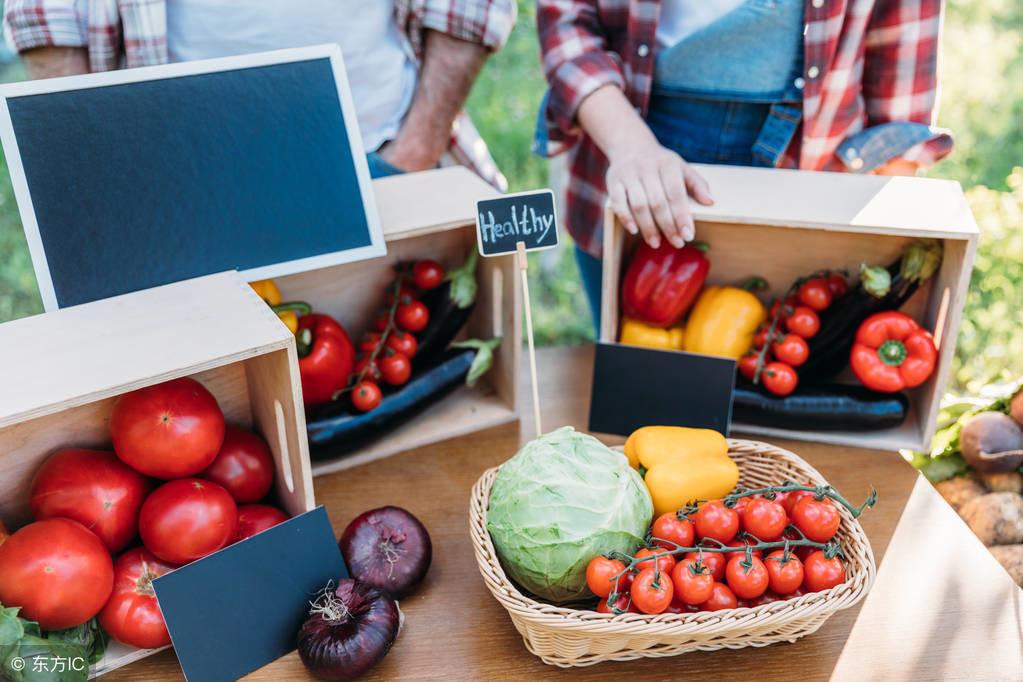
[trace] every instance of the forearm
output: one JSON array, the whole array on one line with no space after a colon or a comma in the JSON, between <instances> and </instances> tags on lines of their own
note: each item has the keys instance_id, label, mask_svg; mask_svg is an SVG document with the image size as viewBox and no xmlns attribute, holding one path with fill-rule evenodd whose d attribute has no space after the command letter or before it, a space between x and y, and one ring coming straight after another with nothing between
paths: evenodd
<instances>
[{"instance_id":1,"label":"forearm","mask_svg":"<svg viewBox=\"0 0 1023 682\"><path fill-rule=\"evenodd\" d=\"M591 93L579 106L577 117L579 125L610 160L650 145L657 145L657 141L646 124L633 107L621 89L614 85L606 85Z\"/></svg>"},{"instance_id":2,"label":"forearm","mask_svg":"<svg viewBox=\"0 0 1023 682\"><path fill-rule=\"evenodd\" d=\"M395 139L385 152L388 159L403 170L421 170L435 167L449 145L452 124L466 102L472 86L490 51L482 45L461 40L430 29L426 34L425 52L416 90L411 106Z\"/></svg>"},{"instance_id":3,"label":"forearm","mask_svg":"<svg viewBox=\"0 0 1023 682\"><path fill-rule=\"evenodd\" d=\"M27 50L21 54L29 78L33 80L64 76L84 74L89 72L88 54L86 49L80 47L48 46Z\"/></svg>"}]
</instances>

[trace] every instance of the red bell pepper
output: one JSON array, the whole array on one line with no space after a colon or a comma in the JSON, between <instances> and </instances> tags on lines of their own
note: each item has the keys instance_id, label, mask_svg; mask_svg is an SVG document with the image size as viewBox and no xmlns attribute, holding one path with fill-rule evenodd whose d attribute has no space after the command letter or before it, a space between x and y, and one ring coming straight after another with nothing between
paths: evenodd
<instances>
[{"instance_id":1,"label":"red bell pepper","mask_svg":"<svg viewBox=\"0 0 1023 682\"><path fill-rule=\"evenodd\" d=\"M299 317L296 335L299 348L299 368L305 406L316 405L330 401L336 393L347 386L354 364L354 347L347 333L339 323L327 315L312 313Z\"/></svg>"},{"instance_id":2,"label":"red bell pepper","mask_svg":"<svg viewBox=\"0 0 1023 682\"><path fill-rule=\"evenodd\" d=\"M928 379L934 371L937 359L937 351L931 334L905 314L895 311L887 311L872 315L863 321L858 329L850 357L850 366L857 379L866 387L879 392L892 393L918 386Z\"/></svg>"},{"instance_id":3,"label":"red bell pepper","mask_svg":"<svg viewBox=\"0 0 1023 682\"><path fill-rule=\"evenodd\" d=\"M624 315L658 326L669 327L676 324L693 304L709 272L710 262L705 254L709 246L703 242L691 243L679 249L663 240L658 249L653 249L644 242L640 243L630 260L622 286L622 306Z\"/></svg>"}]
</instances>

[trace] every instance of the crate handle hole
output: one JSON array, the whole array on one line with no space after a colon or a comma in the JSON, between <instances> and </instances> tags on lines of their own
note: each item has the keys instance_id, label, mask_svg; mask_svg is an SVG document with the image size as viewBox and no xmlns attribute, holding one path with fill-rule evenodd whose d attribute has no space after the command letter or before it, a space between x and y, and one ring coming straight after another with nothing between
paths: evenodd
<instances>
[{"instance_id":1,"label":"crate handle hole","mask_svg":"<svg viewBox=\"0 0 1023 682\"><path fill-rule=\"evenodd\" d=\"M503 271L499 268L493 269L492 284L493 330L493 337L503 337L503 310L504 292Z\"/></svg>"},{"instance_id":2,"label":"crate handle hole","mask_svg":"<svg viewBox=\"0 0 1023 682\"><path fill-rule=\"evenodd\" d=\"M276 427L280 456L281 470L287 490L294 493L294 478L291 463L290 453L288 448L287 427L283 406L279 400L274 400L274 409L276 421Z\"/></svg>"}]
</instances>

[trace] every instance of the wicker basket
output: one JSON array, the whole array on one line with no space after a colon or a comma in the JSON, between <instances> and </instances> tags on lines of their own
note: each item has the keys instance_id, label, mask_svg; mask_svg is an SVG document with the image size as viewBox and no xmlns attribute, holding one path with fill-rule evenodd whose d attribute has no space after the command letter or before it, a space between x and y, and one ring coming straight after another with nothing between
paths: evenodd
<instances>
[{"instance_id":1,"label":"wicker basket","mask_svg":"<svg viewBox=\"0 0 1023 682\"><path fill-rule=\"evenodd\" d=\"M733 649L792 641L816 631L833 612L852 606L864 597L875 579L876 567L870 544L859 522L841 505L842 523L837 536L846 558L847 582L828 590L752 608L682 614L605 614L542 603L524 594L508 578L498 560L485 523L490 491L498 469L487 470L473 487L470 505L470 531L480 571L488 588L509 613L528 650L548 664L564 667L586 666L605 661L670 656L698 650ZM740 485L753 488L792 480L819 485L827 483L819 473L796 454L765 443L729 439L730 456L740 465Z\"/></svg>"}]
</instances>

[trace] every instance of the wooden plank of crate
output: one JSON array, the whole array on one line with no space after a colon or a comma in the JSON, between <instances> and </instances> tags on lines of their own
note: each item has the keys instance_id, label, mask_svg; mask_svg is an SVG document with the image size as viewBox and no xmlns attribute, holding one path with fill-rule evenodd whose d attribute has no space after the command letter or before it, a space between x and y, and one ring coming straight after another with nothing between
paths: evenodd
<instances>
[{"instance_id":1,"label":"wooden plank of crate","mask_svg":"<svg viewBox=\"0 0 1023 682\"><path fill-rule=\"evenodd\" d=\"M462 165L428 171L391 176L373 181L373 186L384 235L388 241L438 232L460 225L475 223L475 201L499 196L499 192Z\"/></svg>"},{"instance_id":2,"label":"wooden plank of crate","mask_svg":"<svg viewBox=\"0 0 1023 682\"><path fill-rule=\"evenodd\" d=\"M0 428L179 376L192 374L293 344L291 333L238 275L232 272L208 276L6 323L0 336L0 357L4 358L4 390L0 392Z\"/></svg>"}]
</instances>

